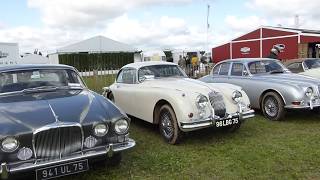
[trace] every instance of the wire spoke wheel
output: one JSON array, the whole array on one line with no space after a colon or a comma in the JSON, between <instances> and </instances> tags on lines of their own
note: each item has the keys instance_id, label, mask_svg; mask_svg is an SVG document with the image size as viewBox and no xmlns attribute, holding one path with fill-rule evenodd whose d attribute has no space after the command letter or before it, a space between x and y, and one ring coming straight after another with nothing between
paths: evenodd
<instances>
[{"instance_id":1,"label":"wire spoke wheel","mask_svg":"<svg viewBox=\"0 0 320 180\"><path fill-rule=\"evenodd\" d=\"M171 106L167 104L163 105L162 105L159 111L158 117L159 119L159 129L162 136L168 144L176 144L180 142L182 135L183 134L180 129L178 125L178 124L175 113Z\"/></svg>"},{"instance_id":2,"label":"wire spoke wheel","mask_svg":"<svg viewBox=\"0 0 320 180\"><path fill-rule=\"evenodd\" d=\"M270 96L266 98L264 107L265 109L265 111L269 116L273 117L277 116L277 115L279 111L279 105L277 101L274 97Z\"/></svg>"},{"instance_id":3,"label":"wire spoke wheel","mask_svg":"<svg viewBox=\"0 0 320 180\"><path fill-rule=\"evenodd\" d=\"M282 120L286 112L284 106L285 106L284 102L282 98L278 93L274 92L267 92L263 97L262 99L261 108L265 117L266 117L270 120L277 121Z\"/></svg>"},{"instance_id":4,"label":"wire spoke wheel","mask_svg":"<svg viewBox=\"0 0 320 180\"><path fill-rule=\"evenodd\" d=\"M167 110L163 110L160 115L161 121L162 130L165 137L168 139L172 138L174 131L172 122L172 118L169 111Z\"/></svg>"}]
</instances>

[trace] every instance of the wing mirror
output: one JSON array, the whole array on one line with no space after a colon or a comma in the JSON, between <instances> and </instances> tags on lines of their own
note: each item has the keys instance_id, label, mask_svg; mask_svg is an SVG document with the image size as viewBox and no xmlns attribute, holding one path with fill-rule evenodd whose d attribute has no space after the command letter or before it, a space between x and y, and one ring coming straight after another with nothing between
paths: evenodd
<instances>
[{"instance_id":1,"label":"wing mirror","mask_svg":"<svg viewBox=\"0 0 320 180\"><path fill-rule=\"evenodd\" d=\"M145 75L139 78L140 83L141 82L145 82L143 81L153 79L156 77L153 75Z\"/></svg>"}]
</instances>

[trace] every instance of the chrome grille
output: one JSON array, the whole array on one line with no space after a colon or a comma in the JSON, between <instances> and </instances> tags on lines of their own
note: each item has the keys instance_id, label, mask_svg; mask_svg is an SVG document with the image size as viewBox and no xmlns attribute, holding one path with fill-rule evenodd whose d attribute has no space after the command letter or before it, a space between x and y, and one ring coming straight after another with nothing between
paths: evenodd
<instances>
[{"instance_id":1,"label":"chrome grille","mask_svg":"<svg viewBox=\"0 0 320 180\"><path fill-rule=\"evenodd\" d=\"M72 153L80 151L82 147L82 135L81 128L77 126L73 126L69 127L58 127L39 132L34 136L34 142L35 150L37 158L43 159L44 158L60 158L64 156L72 154Z\"/></svg>"},{"instance_id":2,"label":"chrome grille","mask_svg":"<svg viewBox=\"0 0 320 180\"><path fill-rule=\"evenodd\" d=\"M209 94L209 98L211 105L213 108L216 116L223 117L225 117L226 113L226 108L223 98L223 96L217 92L210 92Z\"/></svg>"}]
</instances>

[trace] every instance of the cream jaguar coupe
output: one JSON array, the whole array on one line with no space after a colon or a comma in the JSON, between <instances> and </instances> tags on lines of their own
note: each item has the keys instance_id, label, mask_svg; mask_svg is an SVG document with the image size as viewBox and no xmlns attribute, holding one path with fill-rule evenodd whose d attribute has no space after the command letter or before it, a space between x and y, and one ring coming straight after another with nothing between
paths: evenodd
<instances>
[{"instance_id":1,"label":"cream jaguar coupe","mask_svg":"<svg viewBox=\"0 0 320 180\"><path fill-rule=\"evenodd\" d=\"M112 101L129 115L146 121L155 124L159 125L160 133L169 144L177 144L181 139L181 135L185 132L196 130L212 126L218 128L222 128L231 131L238 129L243 121L254 116L254 111L250 108L250 104L247 94L239 87L234 85L221 83L209 84L188 78L184 71L180 69L178 65L166 62L140 62L126 65L118 73L115 83L109 87L105 87L103 95Z\"/></svg>"}]
</instances>

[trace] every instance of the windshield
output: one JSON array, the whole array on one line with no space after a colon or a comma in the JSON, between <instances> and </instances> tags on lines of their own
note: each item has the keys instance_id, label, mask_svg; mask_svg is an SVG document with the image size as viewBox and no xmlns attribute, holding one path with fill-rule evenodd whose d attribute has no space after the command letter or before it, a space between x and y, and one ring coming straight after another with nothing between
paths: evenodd
<instances>
[{"instance_id":1,"label":"windshield","mask_svg":"<svg viewBox=\"0 0 320 180\"><path fill-rule=\"evenodd\" d=\"M304 61L305 64L308 69L319 68L320 66L320 59L308 59Z\"/></svg>"},{"instance_id":2,"label":"windshield","mask_svg":"<svg viewBox=\"0 0 320 180\"><path fill-rule=\"evenodd\" d=\"M273 60L263 60L261 61L256 61L248 63L248 67L251 74L257 74L274 73L282 73L286 71L287 71L281 63L277 61Z\"/></svg>"},{"instance_id":3,"label":"windshield","mask_svg":"<svg viewBox=\"0 0 320 180\"><path fill-rule=\"evenodd\" d=\"M38 70L26 70L16 71L4 72L0 73L0 93L5 93L18 91L22 91L27 89L36 88L57 87L57 88L61 87L65 87L69 86L70 87L74 86L81 87L85 87L81 79L75 71L69 70L57 69L53 70L45 69L40 69L42 70L36 69Z\"/></svg>"},{"instance_id":4,"label":"windshield","mask_svg":"<svg viewBox=\"0 0 320 180\"><path fill-rule=\"evenodd\" d=\"M145 76L154 76L155 78L159 78L176 77L187 77L186 75L178 66L174 65L154 65L152 66L148 66L140 68L138 73L139 79L143 78Z\"/></svg>"}]
</instances>

